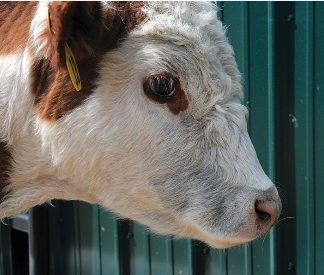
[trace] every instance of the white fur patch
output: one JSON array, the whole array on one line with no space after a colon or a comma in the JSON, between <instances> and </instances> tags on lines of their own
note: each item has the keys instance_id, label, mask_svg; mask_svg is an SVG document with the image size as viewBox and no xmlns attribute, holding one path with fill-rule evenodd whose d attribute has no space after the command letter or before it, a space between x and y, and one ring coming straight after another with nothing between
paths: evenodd
<instances>
[{"instance_id":1,"label":"white fur patch","mask_svg":"<svg viewBox=\"0 0 324 275\"><path fill-rule=\"evenodd\" d=\"M31 63L31 60L26 51L12 55L0 56L0 77L1 81L0 96L0 138L10 145L21 136L25 135L30 126L30 122L34 113L33 107L34 105L34 96L30 93L28 84L29 82L29 75Z\"/></svg>"}]
</instances>

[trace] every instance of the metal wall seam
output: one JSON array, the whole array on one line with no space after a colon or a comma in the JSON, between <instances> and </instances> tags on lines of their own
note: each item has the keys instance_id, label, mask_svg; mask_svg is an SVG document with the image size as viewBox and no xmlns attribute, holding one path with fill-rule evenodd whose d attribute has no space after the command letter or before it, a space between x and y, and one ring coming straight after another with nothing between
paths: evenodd
<instances>
[{"instance_id":1,"label":"metal wall seam","mask_svg":"<svg viewBox=\"0 0 324 275\"><path fill-rule=\"evenodd\" d=\"M293 120L295 112L295 102L294 104L295 92L294 82L295 74L294 70L295 62L295 58L294 54L295 50L295 32L296 28L295 19L295 2L275 2L275 13L276 18L275 33L276 31L275 52L276 56L275 61L276 71L275 75L276 81L276 135L277 139L276 168L276 182L280 183L279 189L283 204L283 208L280 220L277 226L277 242L276 256L278 269L277 274L286 275L289 271L289 274L296 274L296 215L295 208L296 210L295 160L294 151L295 137Z\"/></svg>"},{"instance_id":2,"label":"metal wall seam","mask_svg":"<svg viewBox=\"0 0 324 275\"><path fill-rule=\"evenodd\" d=\"M74 246L74 258L75 273L81 275L82 268L81 265L81 255L83 248L80 244L81 240L79 231L80 227L80 222L79 218L80 214L79 206L80 202L78 201L73 201L73 212L74 210L73 217L74 225L73 236L75 245Z\"/></svg>"},{"instance_id":3,"label":"metal wall seam","mask_svg":"<svg viewBox=\"0 0 324 275\"><path fill-rule=\"evenodd\" d=\"M306 105L306 131L308 134L306 135L307 141L306 139L307 152L306 159L308 180L307 197L307 203L309 206L307 216L307 225L308 247L307 245L308 254L307 269L309 274L315 274L315 261L314 263L315 255L315 228L314 224L315 218L314 174L314 103L314 37L314 2L306 2L306 25L307 33L306 42L307 40L306 49L306 53L308 53L306 61L307 72L306 73L306 84L307 88Z\"/></svg>"},{"instance_id":4,"label":"metal wall seam","mask_svg":"<svg viewBox=\"0 0 324 275\"><path fill-rule=\"evenodd\" d=\"M75 232L75 226L79 226L75 222L74 216L78 213L75 212L75 202L69 202L55 201L51 203L56 207L49 208L49 235L50 241L49 245L50 255L50 274L54 275L63 273L70 274L74 274L78 275L77 271L78 269L75 255L80 252L75 250L80 247L75 243L76 239Z\"/></svg>"},{"instance_id":5,"label":"metal wall seam","mask_svg":"<svg viewBox=\"0 0 324 275\"><path fill-rule=\"evenodd\" d=\"M100 248L101 248L100 252L101 260L100 258L101 264L101 274L113 274L120 275L119 264L119 256L118 233L118 222L115 215L109 212L101 210L99 215L100 235Z\"/></svg>"},{"instance_id":6,"label":"metal wall seam","mask_svg":"<svg viewBox=\"0 0 324 275\"><path fill-rule=\"evenodd\" d=\"M275 118L275 61L275 33L274 29L275 19L275 13L274 2L268 2L267 8L268 16L268 27L267 25L268 33L268 52L267 50L268 58L268 131L269 135L268 146L268 152L269 162L268 175L272 182L275 178L276 173L275 168L276 151L275 148L275 129L276 125ZM270 269L270 275L276 275L277 268L276 257L276 228L272 228L269 233L269 237Z\"/></svg>"},{"instance_id":7,"label":"metal wall seam","mask_svg":"<svg viewBox=\"0 0 324 275\"><path fill-rule=\"evenodd\" d=\"M148 230L145 226L141 225L136 222L131 222L131 231L133 234L130 247L131 247L130 262L131 270L136 274L149 275L151 274L150 269L150 239L149 235Z\"/></svg>"},{"instance_id":8,"label":"metal wall seam","mask_svg":"<svg viewBox=\"0 0 324 275\"><path fill-rule=\"evenodd\" d=\"M295 147L296 169L296 220L297 224L296 228L297 232L297 273L308 275L314 275L314 199L313 156L313 102L314 68L313 64L314 42L314 28L313 24L314 2L296 2L296 17L295 56L295 119L294 123L295 129Z\"/></svg>"},{"instance_id":9,"label":"metal wall seam","mask_svg":"<svg viewBox=\"0 0 324 275\"><path fill-rule=\"evenodd\" d=\"M9 221L7 219L2 223L1 221L0 228L0 275L12 275L13 273L12 257L11 238Z\"/></svg>"},{"instance_id":10,"label":"metal wall seam","mask_svg":"<svg viewBox=\"0 0 324 275\"><path fill-rule=\"evenodd\" d=\"M193 275L192 270L192 241L190 240L183 239L181 240L174 240L173 243L173 264L174 262L173 270L173 274L184 274Z\"/></svg>"},{"instance_id":11,"label":"metal wall seam","mask_svg":"<svg viewBox=\"0 0 324 275\"><path fill-rule=\"evenodd\" d=\"M78 207L78 223L79 243L79 247L80 251L79 255L80 263L80 274L100 274L100 261L99 232L99 223L98 208L96 205L92 205L83 202L79 202Z\"/></svg>"},{"instance_id":12,"label":"metal wall seam","mask_svg":"<svg viewBox=\"0 0 324 275\"><path fill-rule=\"evenodd\" d=\"M315 20L314 33L315 37L314 52L315 52L314 57L315 77L314 84L314 107L315 111L314 116L314 151L315 173L314 177L315 183L314 191L315 195L315 240L314 238L315 246L315 255L314 259L315 265L315 274L320 275L324 274L324 263L323 259L324 251L324 239L323 235L324 229L324 220L323 216L324 210L323 196L324 192L324 168L323 170L324 157L324 89L324 42L323 28L324 24L324 2L314 2L314 16Z\"/></svg>"},{"instance_id":13,"label":"metal wall seam","mask_svg":"<svg viewBox=\"0 0 324 275\"><path fill-rule=\"evenodd\" d=\"M93 239L92 247L93 251L92 252L92 263L91 274L100 274L101 270L100 265L101 265L100 260L100 239L99 234L100 236L99 217L99 208L96 204L91 207L92 209L93 224L92 231L92 241Z\"/></svg>"}]
</instances>

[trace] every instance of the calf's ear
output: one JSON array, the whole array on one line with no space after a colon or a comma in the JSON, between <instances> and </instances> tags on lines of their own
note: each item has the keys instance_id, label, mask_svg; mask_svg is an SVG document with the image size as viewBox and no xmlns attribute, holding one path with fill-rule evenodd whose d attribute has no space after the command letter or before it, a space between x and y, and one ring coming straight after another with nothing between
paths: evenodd
<instances>
[{"instance_id":1,"label":"calf's ear","mask_svg":"<svg viewBox=\"0 0 324 275\"><path fill-rule=\"evenodd\" d=\"M112 1L107 5L97 1L89 2L80 2L76 1L66 2L54 2L48 5L49 10L48 23L51 35L49 40L53 50L52 57L52 63L54 66L64 66L65 62L65 43L67 43L75 57L77 63L79 64L90 57L99 57L117 43L117 41L130 31L134 27L142 23L146 17L142 10L145 3L141 1L136 2Z\"/></svg>"},{"instance_id":2,"label":"calf's ear","mask_svg":"<svg viewBox=\"0 0 324 275\"><path fill-rule=\"evenodd\" d=\"M49 4L48 15L48 23L50 35L49 39L52 49L51 61L53 66L57 68L65 65L66 61L65 48L66 43L70 48L75 58L77 63L81 63L90 56L98 54L98 41L101 38L103 29L102 26L102 14L100 2L79 2L75 1L69 2L55 2L55 1Z\"/></svg>"}]
</instances>

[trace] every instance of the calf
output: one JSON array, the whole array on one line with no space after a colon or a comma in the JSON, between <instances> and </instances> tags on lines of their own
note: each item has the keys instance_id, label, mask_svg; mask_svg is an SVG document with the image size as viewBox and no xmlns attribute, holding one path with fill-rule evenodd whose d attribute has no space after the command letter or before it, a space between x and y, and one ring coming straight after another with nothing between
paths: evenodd
<instances>
[{"instance_id":1,"label":"calf","mask_svg":"<svg viewBox=\"0 0 324 275\"><path fill-rule=\"evenodd\" d=\"M277 220L281 209L281 203L276 188L262 170L247 132L246 118L247 110L240 102L242 97L241 77L233 56L233 51L226 38L224 29L216 14L216 8L212 3L164 2L114 2L106 3L92 2L12 3L1 3L0 11L0 211L1 218L15 215L52 199L81 200L102 205L120 215L141 222L156 232L201 240L214 247L224 248L252 240L269 230Z\"/></svg>"}]
</instances>

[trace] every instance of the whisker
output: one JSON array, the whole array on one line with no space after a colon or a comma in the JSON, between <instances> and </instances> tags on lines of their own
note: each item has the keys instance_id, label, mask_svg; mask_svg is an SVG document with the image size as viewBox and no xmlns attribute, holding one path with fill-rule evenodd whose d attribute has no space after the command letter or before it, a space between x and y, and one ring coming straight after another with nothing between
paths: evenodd
<instances>
[{"instance_id":1,"label":"whisker","mask_svg":"<svg viewBox=\"0 0 324 275\"><path fill-rule=\"evenodd\" d=\"M276 224L284 220L289 219L295 219L295 217L287 217L283 218L277 221Z\"/></svg>"},{"instance_id":2,"label":"whisker","mask_svg":"<svg viewBox=\"0 0 324 275\"><path fill-rule=\"evenodd\" d=\"M269 232L269 230L265 235L262 242L261 247L262 251L263 249L263 245L267 236L268 236Z\"/></svg>"}]
</instances>

